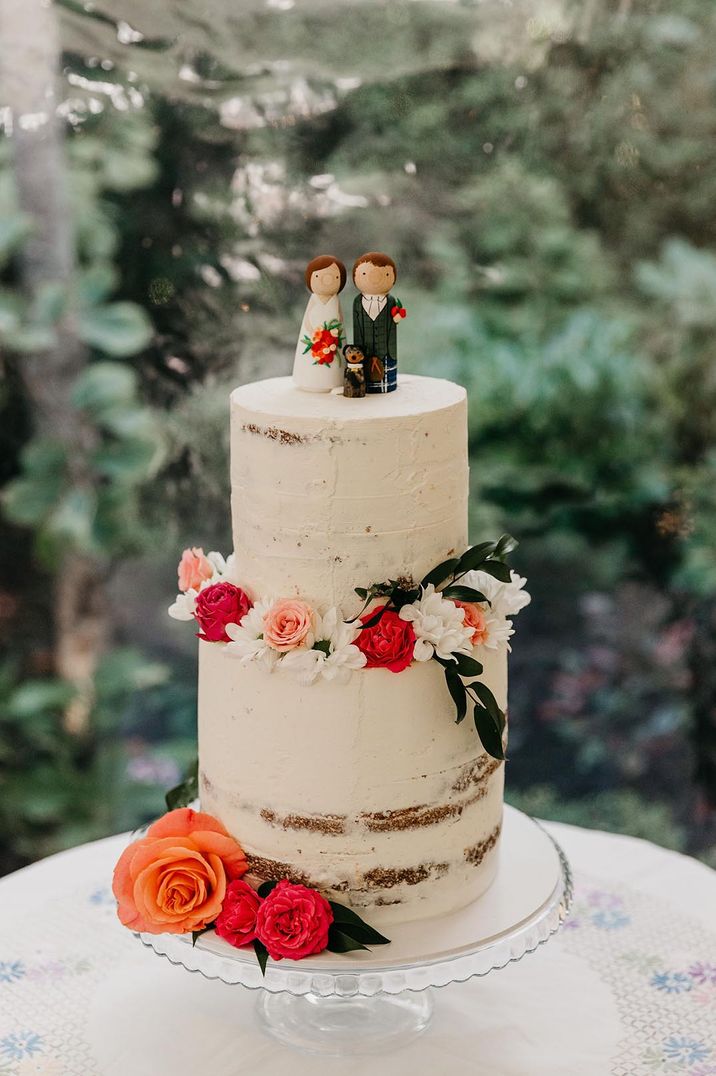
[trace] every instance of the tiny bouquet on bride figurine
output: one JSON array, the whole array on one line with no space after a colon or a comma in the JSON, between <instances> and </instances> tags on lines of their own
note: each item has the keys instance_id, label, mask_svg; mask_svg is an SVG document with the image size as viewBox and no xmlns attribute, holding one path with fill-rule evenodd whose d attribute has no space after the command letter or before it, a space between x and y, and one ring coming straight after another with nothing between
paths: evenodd
<instances>
[{"instance_id":1,"label":"tiny bouquet on bride figurine","mask_svg":"<svg viewBox=\"0 0 716 1076\"><path fill-rule=\"evenodd\" d=\"M245 665L256 664L266 671L292 675L306 686L322 680L346 683L354 672L382 668L398 675L414 664L434 660L441 666L459 725L466 718L469 709L483 748L494 758L504 760L506 718L483 677L482 653L509 650L514 631L512 618L531 601L524 588L526 580L510 569L506 559L518 543L507 534L498 540L482 542L439 564L417 583L406 577L354 588L363 605L359 613L346 620L336 606L322 613L300 597L259 597L248 584L237 578L233 556L226 560L214 551L205 556L201 547L184 550L178 570L180 592L168 613L175 619L198 622L198 637L207 642L226 644L224 653Z\"/></svg>"},{"instance_id":2,"label":"tiny bouquet on bride figurine","mask_svg":"<svg viewBox=\"0 0 716 1076\"><path fill-rule=\"evenodd\" d=\"M311 336L304 335L301 342L305 345L303 354L310 352L315 365L330 365L337 357L340 364L340 355L343 344L343 333L341 321L334 319L329 322L324 322L322 326L316 329Z\"/></svg>"},{"instance_id":3,"label":"tiny bouquet on bride figurine","mask_svg":"<svg viewBox=\"0 0 716 1076\"><path fill-rule=\"evenodd\" d=\"M243 850L214 816L184 806L170 811L150 826L144 835L125 848L114 870L113 887L120 922L135 933L162 934L191 934L193 945L201 935L211 930L235 948L252 947L264 975L268 958L300 960L324 952L344 953L390 943L388 939L364 922L352 909L326 898L315 889L283 879L263 882L255 888L244 878L249 866Z\"/></svg>"}]
</instances>

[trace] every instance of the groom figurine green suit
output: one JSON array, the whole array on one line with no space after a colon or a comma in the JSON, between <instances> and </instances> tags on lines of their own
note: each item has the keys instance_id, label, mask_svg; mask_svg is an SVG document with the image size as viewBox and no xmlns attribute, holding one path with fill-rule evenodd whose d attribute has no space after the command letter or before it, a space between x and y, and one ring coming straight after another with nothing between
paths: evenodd
<instances>
[{"instance_id":1,"label":"groom figurine green suit","mask_svg":"<svg viewBox=\"0 0 716 1076\"><path fill-rule=\"evenodd\" d=\"M360 349L365 357L366 393L386 393L397 389L397 322L404 314L393 315L397 305L390 291L396 280L396 263L387 255L377 252L368 252L357 258L353 268L353 281L359 292L355 298L353 306L353 345Z\"/></svg>"}]
</instances>

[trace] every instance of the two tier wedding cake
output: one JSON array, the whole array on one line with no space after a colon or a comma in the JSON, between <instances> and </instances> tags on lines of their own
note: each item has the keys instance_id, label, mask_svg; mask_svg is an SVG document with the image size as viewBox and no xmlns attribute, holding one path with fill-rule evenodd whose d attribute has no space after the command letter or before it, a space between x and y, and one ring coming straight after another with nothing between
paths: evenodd
<instances>
[{"instance_id":1,"label":"two tier wedding cake","mask_svg":"<svg viewBox=\"0 0 716 1076\"><path fill-rule=\"evenodd\" d=\"M365 355L373 314L388 309L396 325L407 312L388 292L394 281L378 255L368 255L370 274L354 305L354 338L362 331L360 350L352 345L345 375L353 388L342 392L337 374L343 341L340 305L331 296L331 321L302 327L312 371L303 385L299 347L293 375L242 386L231 394L231 504L234 552L227 560L197 548L185 551L179 568L180 592L170 613L199 622L199 790L202 810L217 819L246 853L249 880L284 880L314 888L381 923L446 914L480 897L497 870L503 803L507 658L514 614L529 601L522 580L505 563L512 539L468 545L468 457L466 392L447 380L397 374L394 340L384 333L391 354ZM328 257L314 274L342 287L339 260ZM357 261L353 276L360 289L361 263Z\"/></svg>"}]
</instances>

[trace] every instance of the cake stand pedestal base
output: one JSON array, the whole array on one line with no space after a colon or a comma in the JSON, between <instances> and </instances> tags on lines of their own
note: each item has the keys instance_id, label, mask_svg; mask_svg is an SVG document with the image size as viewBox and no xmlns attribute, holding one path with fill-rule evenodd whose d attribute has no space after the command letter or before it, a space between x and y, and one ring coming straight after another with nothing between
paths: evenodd
<instances>
[{"instance_id":1,"label":"cake stand pedestal base","mask_svg":"<svg viewBox=\"0 0 716 1076\"><path fill-rule=\"evenodd\" d=\"M427 1028L433 1012L432 991L424 990L420 992L405 991L395 995L358 996L351 997L323 996L313 993L302 995L263 992L258 998L257 1007L258 1018L263 1030L283 1044L305 1051L331 1056L376 1054L405 1045Z\"/></svg>"}]
</instances>

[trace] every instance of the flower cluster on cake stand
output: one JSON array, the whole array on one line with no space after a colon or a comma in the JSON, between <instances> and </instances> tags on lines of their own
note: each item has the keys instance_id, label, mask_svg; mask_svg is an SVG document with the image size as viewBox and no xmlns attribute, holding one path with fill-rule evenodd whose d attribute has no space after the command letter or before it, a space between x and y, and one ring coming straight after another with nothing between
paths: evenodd
<instances>
[{"instance_id":1,"label":"flower cluster on cake stand","mask_svg":"<svg viewBox=\"0 0 716 1076\"><path fill-rule=\"evenodd\" d=\"M558 930L567 917L572 900L572 880L568 862L560 847L538 823L513 808L505 807L501 864L497 878L483 897L462 910L445 916L391 925L391 943L375 951L357 951L346 954L324 953L298 961L270 962L264 977L250 949L234 948L211 931L192 942L192 935L139 933L140 942L173 963L209 978L259 991L256 1013L266 1033L295 1048L336 1056L375 1053L407 1043L429 1025L433 1008L431 990L499 970L539 948Z\"/></svg>"}]
</instances>

